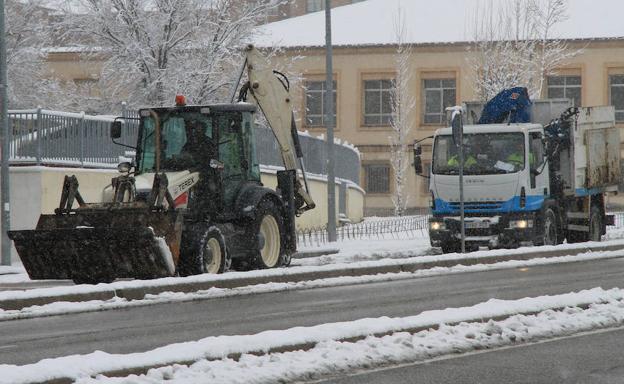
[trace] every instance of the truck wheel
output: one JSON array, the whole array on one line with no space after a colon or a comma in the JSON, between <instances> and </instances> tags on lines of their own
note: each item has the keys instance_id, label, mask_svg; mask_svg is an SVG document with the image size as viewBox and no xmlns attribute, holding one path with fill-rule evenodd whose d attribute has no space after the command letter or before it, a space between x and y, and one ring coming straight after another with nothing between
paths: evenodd
<instances>
[{"instance_id":1,"label":"truck wheel","mask_svg":"<svg viewBox=\"0 0 624 384\"><path fill-rule=\"evenodd\" d=\"M213 274L226 272L231 267L231 259L226 247L224 238L220 231L214 227L210 227L201 242L201 248L198 256L196 260L200 266L201 270L201 273L211 273Z\"/></svg>"},{"instance_id":2,"label":"truck wheel","mask_svg":"<svg viewBox=\"0 0 624 384\"><path fill-rule=\"evenodd\" d=\"M552 209L547 209L544 216L543 231L544 231L543 236L543 245L558 245L558 230L557 225L556 216Z\"/></svg>"},{"instance_id":3,"label":"truck wheel","mask_svg":"<svg viewBox=\"0 0 624 384\"><path fill-rule=\"evenodd\" d=\"M588 241L601 241L603 224L602 221L602 216L599 208L592 206L591 209L589 224L589 228Z\"/></svg>"},{"instance_id":4,"label":"truck wheel","mask_svg":"<svg viewBox=\"0 0 624 384\"><path fill-rule=\"evenodd\" d=\"M261 242L262 247L258 251L256 257L256 263L259 268L273 268L278 267L284 264L284 253L281 235L282 235L282 218L276 206L269 201L265 200L260 203L257 209L257 215L254 224L254 232Z\"/></svg>"}]
</instances>

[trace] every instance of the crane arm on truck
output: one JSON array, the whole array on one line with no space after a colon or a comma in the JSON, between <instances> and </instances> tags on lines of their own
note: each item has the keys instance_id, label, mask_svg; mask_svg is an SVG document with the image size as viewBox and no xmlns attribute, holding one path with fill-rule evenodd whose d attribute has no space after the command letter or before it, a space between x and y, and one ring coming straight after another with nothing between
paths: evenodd
<instances>
[{"instance_id":1,"label":"crane arm on truck","mask_svg":"<svg viewBox=\"0 0 624 384\"><path fill-rule=\"evenodd\" d=\"M253 100L262 112L277 140L284 165L286 170L302 170L303 186L298 175L295 186L295 198L296 210L298 215L315 207L315 203L310 196L299 138L292 109L292 101L289 91L289 84L287 78L282 74L273 70L267 58L258 51L252 44L246 48L246 65L248 76L248 82L242 87L238 101L246 101L247 93L251 94Z\"/></svg>"}]
</instances>

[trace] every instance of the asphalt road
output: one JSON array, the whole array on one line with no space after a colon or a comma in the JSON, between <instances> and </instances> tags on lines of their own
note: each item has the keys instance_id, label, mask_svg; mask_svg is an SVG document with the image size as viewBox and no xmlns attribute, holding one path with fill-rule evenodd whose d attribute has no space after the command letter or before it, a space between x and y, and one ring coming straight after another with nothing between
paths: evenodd
<instances>
[{"instance_id":1,"label":"asphalt road","mask_svg":"<svg viewBox=\"0 0 624 384\"><path fill-rule=\"evenodd\" d=\"M621 350L624 342L624 329L618 328L532 344L528 344L482 352L448 357L434 361L353 374L347 377L322 381L323 384L356 384L369 383L402 384L424 383L485 384L607 384L624 383L624 356Z\"/></svg>"},{"instance_id":2,"label":"asphalt road","mask_svg":"<svg viewBox=\"0 0 624 384\"><path fill-rule=\"evenodd\" d=\"M0 363L23 364L35 362L45 358L102 350L113 353L126 353L144 351L170 343L195 340L211 335L251 334L270 329L285 329L295 326L308 326L331 322L353 320L368 317L414 315L426 310L473 305L491 298L514 299L530 296L565 293L600 286L606 289L624 285L624 259L608 260L537 267L528 269L517 269L450 275L390 282L254 295L181 303L162 304L144 307L4 322L0 322Z\"/></svg>"}]
</instances>

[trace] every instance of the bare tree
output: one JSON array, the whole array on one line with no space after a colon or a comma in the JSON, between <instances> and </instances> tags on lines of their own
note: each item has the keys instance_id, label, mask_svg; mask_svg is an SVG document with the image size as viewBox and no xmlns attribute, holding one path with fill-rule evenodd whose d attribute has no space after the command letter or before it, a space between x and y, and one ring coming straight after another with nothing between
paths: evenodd
<instances>
[{"instance_id":1,"label":"bare tree","mask_svg":"<svg viewBox=\"0 0 624 384\"><path fill-rule=\"evenodd\" d=\"M407 154L409 135L413 122L410 118L410 113L415 109L415 100L410 91L410 82L412 78L412 72L410 66L410 60L412 52L411 47L405 43L407 39L406 23L401 8L399 8L394 23L394 27L397 44L397 49L395 55L395 65L396 71L391 98L391 104L393 115L391 122L392 133L389 137L390 147L390 161L394 175L394 189L392 197L395 215L402 216L405 212L408 202L408 195L405 190L407 179L407 171L410 165Z\"/></svg>"},{"instance_id":2,"label":"bare tree","mask_svg":"<svg viewBox=\"0 0 624 384\"><path fill-rule=\"evenodd\" d=\"M473 54L468 59L475 73L475 88L480 99L487 100L506 88L517 86L524 86L528 88L530 96L535 98L540 96L546 77L553 74L570 59L579 54L580 50L571 50L567 43L553 36L553 27L566 20L567 0L514 0L502 2L489 0L475 9L474 27L474 44L471 50Z\"/></svg>"},{"instance_id":3,"label":"bare tree","mask_svg":"<svg viewBox=\"0 0 624 384\"><path fill-rule=\"evenodd\" d=\"M279 0L117 0L77 0L80 6L68 6L62 28L67 31L64 38L80 45L94 47L89 54L96 54L105 61L100 76L101 99L104 105L114 106L120 100L128 100L130 106L169 104L176 92L185 94L191 103L205 103L217 100L224 101L227 89L231 86L236 75L236 68L242 64L242 47L251 37L255 26L266 18L266 12L280 4Z\"/></svg>"}]
</instances>

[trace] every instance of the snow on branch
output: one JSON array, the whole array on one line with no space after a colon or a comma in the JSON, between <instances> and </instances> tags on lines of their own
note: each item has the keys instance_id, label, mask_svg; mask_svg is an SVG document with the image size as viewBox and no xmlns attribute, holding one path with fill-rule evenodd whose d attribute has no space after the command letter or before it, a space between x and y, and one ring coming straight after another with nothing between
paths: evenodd
<instances>
[{"instance_id":1,"label":"snow on branch","mask_svg":"<svg viewBox=\"0 0 624 384\"><path fill-rule=\"evenodd\" d=\"M503 89L519 86L527 87L532 98L538 98L542 93L546 77L554 74L582 51L571 49L566 42L553 36L554 27L567 19L567 0L513 0L502 2L490 0L480 4L474 11L474 42L468 60L474 72L474 81L478 97L482 100L488 100Z\"/></svg>"},{"instance_id":2,"label":"snow on branch","mask_svg":"<svg viewBox=\"0 0 624 384\"><path fill-rule=\"evenodd\" d=\"M415 100L410 89L412 74L410 66L410 60L412 52L411 48L406 42L408 38L404 14L399 7L394 23L394 31L397 43L397 49L395 55L395 65L396 73L391 94L391 106L393 115L390 124L393 131L389 137L390 147L390 162L393 169L393 178L394 188L392 198L395 210L395 215L402 216L405 212L408 202L408 194L405 190L407 179L407 172L410 165L407 154L409 135L413 122L410 118L410 114L415 108Z\"/></svg>"},{"instance_id":3,"label":"snow on branch","mask_svg":"<svg viewBox=\"0 0 624 384\"><path fill-rule=\"evenodd\" d=\"M142 105L169 105L177 93L185 93L190 103L196 104L226 101L226 96L243 61L242 47L251 39L255 26L266 20L267 13L282 2L277 0L252 0L246 1L228 0L78 0L79 5L68 9L63 26L66 39L76 43L102 47L102 52L96 54L105 61L100 74L100 85L103 101L113 104L121 100L129 100L130 108Z\"/></svg>"}]
</instances>

